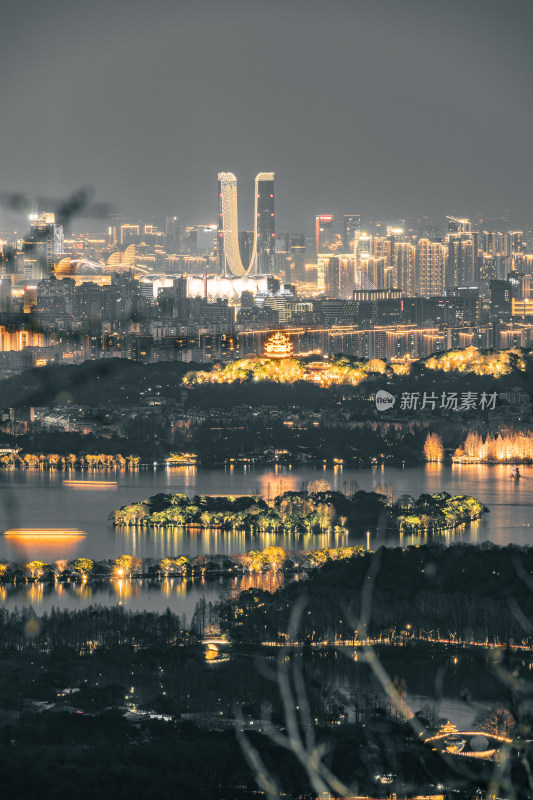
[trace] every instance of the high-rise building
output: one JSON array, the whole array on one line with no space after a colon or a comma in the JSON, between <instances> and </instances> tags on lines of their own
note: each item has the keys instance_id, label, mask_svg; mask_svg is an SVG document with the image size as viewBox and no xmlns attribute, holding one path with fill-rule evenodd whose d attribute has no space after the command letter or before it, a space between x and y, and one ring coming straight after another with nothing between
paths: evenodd
<instances>
[{"instance_id":1,"label":"high-rise building","mask_svg":"<svg viewBox=\"0 0 533 800\"><path fill-rule=\"evenodd\" d=\"M427 297L434 295L443 295L445 287L446 246L439 242L434 242L425 238L418 240L416 248L415 285L415 293Z\"/></svg>"},{"instance_id":2,"label":"high-rise building","mask_svg":"<svg viewBox=\"0 0 533 800\"><path fill-rule=\"evenodd\" d=\"M179 231L178 218L175 216L167 216L165 219L165 234L168 245L173 245L179 243Z\"/></svg>"},{"instance_id":3,"label":"high-rise building","mask_svg":"<svg viewBox=\"0 0 533 800\"><path fill-rule=\"evenodd\" d=\"M475 251L474 240L471 232L448 233L447 240L447 256L446 279L446 288L451 288L459 286L464 287L469 287L473 286L477 283L476 277L477 254Z\"/></svg>"},{"instance_id":4,"label":"high-rise building","mask_svg":"<svg viewBox=\"0 0 533 800\"><path fill-rule=\"evenodd\" d=\"M4 276L0 278L0 313L5 313L11 311L11 301L12 281L11 276Z\"/></svg>"},{"instance_id":5,"label":"high-rise building","mask_svg":"<svg viewBox=\"0 0 533 800\"><path fill-rule=\"evenodd\" d=\"M51 213L43 213L30 216L30 232L24 243L24 276L34 279L43 279L53 274L55 262L58 256L64 252L64 238L62 226L55 223L55 215Z\"/></svg>"},{"instance_id":6,"label":"high-rise building","mask_svg":"<svg viewBox=\"0 0 533 800\"><path fill-rule=\"evenodd\" d=\"M362 258L370 256L373 254L373 241L372 236L365 232L359 233L356 243L355 251L359 261Z\"/></svg>"},{"instance_id":7,"label":"high-rise building","mask_svg":"<svg viewBox=\"0 0 533 800\"><path fill-rule=\"evenodd\" d=\"M291 238L291 257L293 280L300 281L305 281L306 277L305 269L306 255L306 247L305 236L302 234L294 234Z\"/></svg>"},{"instance_id":8,"label":"high-rise building","mask_svg":"<svg viewBox=\"0 0 533 800\"><path fill-rule=\"evenodd\" d=\"M356 262L354 254L335 254L321 254L318 258L318 288L324 289L325 296L331 298L340 298L347 299L351 298L355 287L355 268Z\"/></svg>"},{"instance_id":9,"label":"high-rise building","mask_svg":"<svg viewBox=\"0 0 533 800\"><path fill-rule=\"evenodd\" d=\"M274 173L260 173L256 178L255 189L256 187L257 203L256 215L257 221L257 263L256 274L272 274L274 270L275 250L275 218L274 195Z\"/></svg>"},{"instance_id":10,"label":"high-rise building","mask_svg":"<svg viewBox=\"0 0 533 800\"><path fill-rule=\"evenodd\" d=\"M276 235L275 254L275 271L277 275L283 275L285 280L290 282L291 278L290 244L290 235L287 233L281 233Z\"/></svg>"},{"instance_id":11,"label":"high-rise building","mask_svg":"<svg viewBox=\"0 0 533 800\"><path fill-rule=\"evenodd\" d=\"M394 260L396 275L396 287L403 293L409 296L413 296L416 292L415 281L415 271L416 249L413 244L406 242L396 242L394 245Z\"/></svg>"},{"instance_id":12,"label":"high-rise building","mask_svg":"<svg viewBox=\"0 0 533 800\"><path fill-rule=\"evenodd\" d=\"M218 173L218 221L217 242L219 269L222 274L230 273L237 276L249 274L272 274L274 269L275 241L274 179L274 173L259 173L255 180L254 227L252 252L249 262L243 265L239 244L237 180L233 173Z\"/></svg>"},{"instance_id":13,"label":"high-rise building","mask_svg":"<svg viewBox=\"0 0 533 800\"><path fill-rule=\"evenodd\" d=\"M383 258L387 267L391 267L393 263L394 246L391 238L387 236L375 236L373 242L373 252L374 258Z\"/></svg>"},{"instance_id":14,"label":"high-rise building","mask_svg":"<svg viewBox=\"0 0 533 800\"><path fill-rule=\"evenodd\" d=\"M133 243L137 241L140 235L140 225L122 224L120 230L120 241L122 245L127 244Z\"/></svg>"},{"instance_id":15,"label":"high-rise building","mask_svg":"<svg viewBox=\"0 0 533 800\"><path fill-rule=\"evenodd\" d=\"M393 268L387 265L385 258L377 258L372 256L364 255L357 261L356 284L356 289L389 289L393 288Z\"/></svg>"},{"instance_id":16,"label":"high-rise building","mask_svg":"<svg viewBox=\"0 0 533 800\"><path fill-rule=\"evenodd\" d=\"M360 232L361 220L360 215L351 214L343 216L343 247L345 253L354 252L355 248L356 235Z\"/></svg>"},{"instance_id":17,"label":"high-rise building","mask_svg":"<svg viewBox=\"0 0 533 800\"><path fill-rule=\"evenodd\" d=\"M504 319L510 316L512 307L513 289L512 285L508 281L495 279L490 281L491 316L495 319Z\"/></svg>"},{"instance_id":18,"label":"high-rise building","mask_svg":"<svg viewBox=\"0 0 533 800\"><path fill-rule=\"evenodd\" d=\"M334 241L334 217L330 214L320 214L315 216L315 232L316 254L325 253L329 251Z\"/></svg>"}]
</instances>

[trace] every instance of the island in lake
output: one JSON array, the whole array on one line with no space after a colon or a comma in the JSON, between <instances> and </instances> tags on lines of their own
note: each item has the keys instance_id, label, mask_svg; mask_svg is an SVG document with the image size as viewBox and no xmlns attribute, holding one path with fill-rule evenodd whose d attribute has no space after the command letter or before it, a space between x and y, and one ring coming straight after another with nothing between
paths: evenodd
<instances>
[{"instance_id":1,"label":"island in lake","mask_svg":"<svg viewBox=\"0 0 533 800\"><path fill-rule=\"evenodd\" d=\"M475 498L464 495L452 496L446 492L420 495L418 499L403 494L396 502L389 502L384 495L377 492L358 491L350 496L334 491L287 491L268 502L258 495L239 496L197 496L190 498L184 494L157 494L145 500L119 508L113 514L114 526L163 527L192 527L207 529L268 531L282 533L299 533L374 530L388 530L403 533L436 533L450 530L479 518L489 510Z\"/></svg>"}]
</instances>

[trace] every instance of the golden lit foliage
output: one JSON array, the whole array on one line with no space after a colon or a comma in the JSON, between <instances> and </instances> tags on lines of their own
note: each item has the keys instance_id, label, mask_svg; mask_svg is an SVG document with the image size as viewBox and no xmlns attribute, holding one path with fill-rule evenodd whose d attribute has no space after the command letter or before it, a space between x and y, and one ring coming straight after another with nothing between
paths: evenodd
<instances>
[{"instance_id":1,"label":"golden lit foliage","mask_svg":"<svg viewBox=\"0 0 533 800\"><path fill-rule=\"evenodd\" d=\"M200 371L187 373L184 378L184 384L190 387L207 383L224 384L247 381L266 381L278 383L293 383L297 381L308 381L317 382L325 387L333 385L358 385L370 376L383 375L387 369L387 363L380 359L372 359L367 362L359 362L343 357L319 365L319 369L294 358L279 358L273 359L256 357L240 359L230 363L221 369L214 368L212 372Z\"/></svg>"},{"instance_id":2,"label":"golden lit foliage","mask_svg":"<svg viewBox=\"0 0 533 800\"><path fill-rule=\"evenodd\" d=\"M91 559L83 557L79 557L72 561L71 566L74 571L79 573L83 576L87 576L91 574L94 568L94 563Z\"/></svg>"},{"instance_id":3,"label":"golden lit foliage","mask_svg":"<svg viewBox=\"0 0 533 800\"><path fill-rule=\"evenodd\" d=\"M45 562L37 560L29 562L25 565L26 569L30 574L31 578L40 578L43 574L47 566Z\"/></svg>"},{"instance_id":4,"label":"golden lit foliage","mask_svg":"<svg viewBox=\"0 0 533 800\"><path fill-rule=\"evenodd\" d=\"M515 369L525 371L525 362L520 352L515 349L483 353L478 348L469 347L462 350L453 350L440 354L432 356L423 362L427 369L449 372L460 372L488 376L496 378L508 374Z\"/></svg>"},{"instance_id":5,"label":"golden lit foliage","mask_svg":"<svg viewBox=\"0 0 533 800\"><path fill-rule=\"evenodd\" d=\"M113 560L113 573L114 577L131 577L132 573L139 571L142 567L142 562L139 558L129 555L122 555Z\"/></svg>"},{"instance_id":6,"label":"golden lit foliage","mask_svg":"<svg viewBox=\"0 0 533 800\"><path fill-rule=\"evenodd\" d=\"M440 436L435 433L428 433L424 446L424 456L428 462L441 462L444 458L444 448Z\"/></svg>"},{"instance_id":7,"label":"golden lit foliage","mask_svg":"<svg viewBox=\"0 0 533 800\"><path fill-rule=\"evenodd\" d=\"M470 462L529 462L533 461L533 433L507 429L495 436L489 433L485 438L475 431L470 431L462 447L457 449L454 458Z\"/></svg>"}]
</instances>

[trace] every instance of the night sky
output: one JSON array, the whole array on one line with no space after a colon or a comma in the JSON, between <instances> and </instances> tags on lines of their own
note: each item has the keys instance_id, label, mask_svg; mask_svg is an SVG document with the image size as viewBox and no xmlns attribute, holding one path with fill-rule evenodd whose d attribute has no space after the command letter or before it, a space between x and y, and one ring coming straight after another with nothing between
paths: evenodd
<instances>
[{"instance_id":1,"label":"night sky","mask_svg":"<svg viewBox=\"0 0 533 800\"><path fill-rule=\"evenodd\" d=\"M146 0L76 1L9 0L2 4L0 61L1 155L0 190L62 197L90 183L96 198L132 215L178 214L185 224L216 220L216 172L233 171L239 179L241 228L251 224L252 180L258 171L276 171L278 229L309 230L315 212L356 213L393 219L413 214L498 214L512 208L533 222L531 190L533 135L532 66L533 1L529 0L282 0Z\"/></svg>"}]
</instances>

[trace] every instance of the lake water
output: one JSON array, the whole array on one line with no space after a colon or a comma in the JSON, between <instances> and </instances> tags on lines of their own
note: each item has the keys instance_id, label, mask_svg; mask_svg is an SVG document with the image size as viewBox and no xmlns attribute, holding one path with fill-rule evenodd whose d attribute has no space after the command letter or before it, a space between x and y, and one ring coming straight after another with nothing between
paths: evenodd
<instances>
[{"instance_id":1,"label":"lake water","mask_svg":"<svg viewBox=\"0 0 533 800\"><path fill-rule=\"evenodd\" d=\"M83 537L26 539L22 537L0 537L0 558L23 561L38 557L48 561L84 555L97 559L113 558L123 553L144 557L160 558L164 556L233 553L278 544L289 550L364 544L373 549L383 543L404 545L421 540L417 537L395 537L386 539L381 535L281 535L214 531L193 532L181 529L155 530L114 529L108 517L115 508L142 499L159 492L182 492L188 494L248 494L258 489L266 498L290 489L300 489L305 482L325 478L334 489L353 491L356 487L368 491L384 487L396 497L406 493L416 496L423 492L447 491L453 494L469 494L483 502L491 511L483 520L447 535L446 541L461 540L475 542L489 540L502 545L512 542L522 545L533 543L533 467L522 467L522 480L515 482L510 479L510 466L467 465L427 465L414 468L388 467L362 470L265 468L216 470L189 468L152 471L108 473L73 473L0 471L0 531L24 528L77 529L86 533ZM110 489L90 488L69 488L63 484L68 477L83 480L117 479L118 486Z\"/></svg>"},{"instance_id":2,"label":"lake water","mask_svg":"<svg viewBox=\"0 0 533 800\"><path fill-rule=\"evenodd\" d=\"M300 489L305 482L326 478L333 489L383 489L396 497L445 490L453 494L471 494L488 506L490 513L478 523L449 535L445 540L529 544L533 542L533 467L522 468L523 477L517 484L510 479L510 466L426 466L414 468L384 468L361 470L266 469L200 470L189 468L134 473L65 475L45 472L0 472L0 531L16 528L76 528L87 534L80 539L32 541L0 536L0 559L23 560L39 557L47 561L84 555L98 559L111 558L123 553L155 558L180 554L235 553L279 542L288 550L361 543L375 549L381 543L409 545L415 539L394 537L387 540L375 533L361 539L351 535L281 537L244 533L132 530L114 530L108 515L118 506L145 498L158 492L183 492L187 494L246 494L258 489L265 497L290 489ZM120 603L129 609L172 610L190 620L199 599L215 602L221 594L274 580L272 576L257 576L253 578L171 579L155 585L149 581L103 581L92 586L66 586L28 585L0 587L0 601L7 609L31 605L38 614L55 607L78 608L93 604L112 605ZM458 664L447 656L412 661L411 656L397 660L391 652L386 664L389 675L405 678L412 709L420 708L429 702L437 706L437 713L450 719L460 727L469 727L476 712L494 699L493 686L482 678L479 662L461 654ZM62 482L69 477L80 479L118 479L118 487L109 490L67 488ZM345 680L332 671L326 682L335 685ZM471 702L464 703L460 696L464 686L472 693ZM332 670L330 657L324 657L321 672ZM366 684L366 668L362 669L359 680Z\"/></svg>"}]
</instances>

